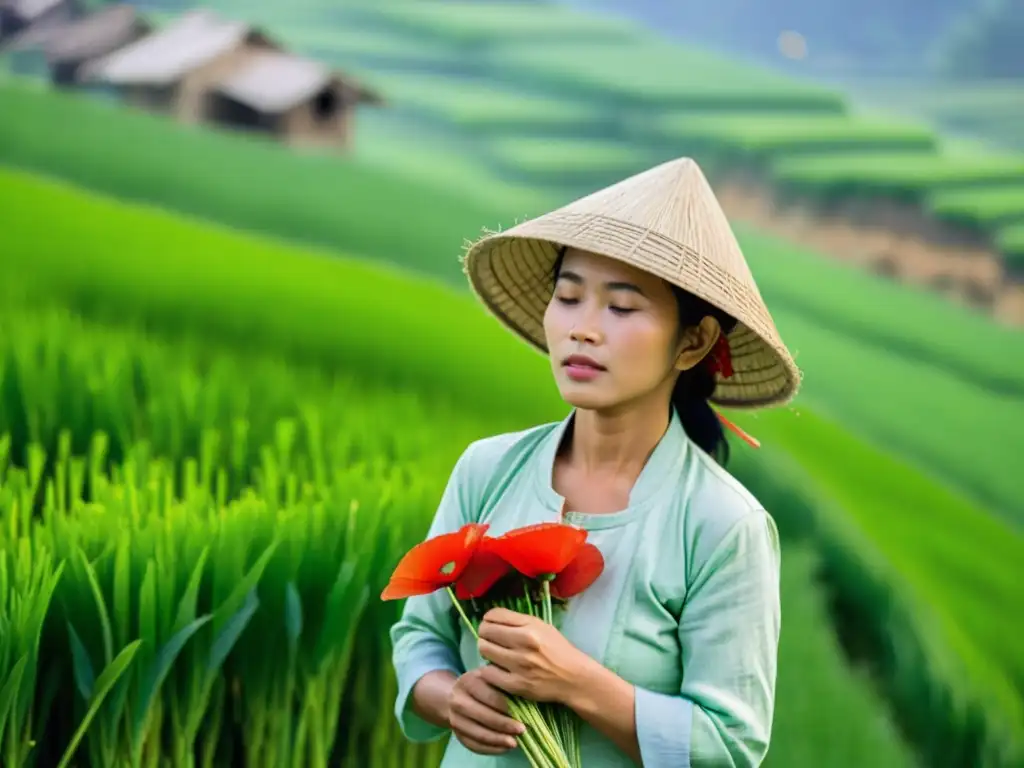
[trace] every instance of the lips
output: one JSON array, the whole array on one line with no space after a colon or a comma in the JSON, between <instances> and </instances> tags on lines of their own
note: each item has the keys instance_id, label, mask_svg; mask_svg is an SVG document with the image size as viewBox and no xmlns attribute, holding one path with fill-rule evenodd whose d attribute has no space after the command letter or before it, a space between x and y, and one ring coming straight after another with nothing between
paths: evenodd
<instances>
[{"instance_id":1,"label":"lips","mask_svg":"<svg viewBox=\"0 0 1024 768\"><path fill-rule=\"evenodd\" d=\"M599 371L607 370L601 365L592 358L582 355L572 355L563 360L563 366L574 368L588 368Z\"/></svg>"}]
</instances>

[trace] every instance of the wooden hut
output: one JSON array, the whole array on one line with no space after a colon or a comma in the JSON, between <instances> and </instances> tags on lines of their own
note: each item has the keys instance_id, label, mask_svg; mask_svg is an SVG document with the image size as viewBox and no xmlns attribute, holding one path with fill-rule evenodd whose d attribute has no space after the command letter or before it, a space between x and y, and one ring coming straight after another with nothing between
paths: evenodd
<instances>
[{"instance_id":1,"label":"wooden hut","mask_svg":"<svg viewBox=\"0 0 1024 768\"><path fill-rule=\"evenodd\" d=\"M378 94L317 62L279 51L251 51L212 85L205 111L211 121L234 128L270 134L286 144L346 148L351 144L355 110L361 104L381 105L383 101Z\"/></svg>"}]
</instances>

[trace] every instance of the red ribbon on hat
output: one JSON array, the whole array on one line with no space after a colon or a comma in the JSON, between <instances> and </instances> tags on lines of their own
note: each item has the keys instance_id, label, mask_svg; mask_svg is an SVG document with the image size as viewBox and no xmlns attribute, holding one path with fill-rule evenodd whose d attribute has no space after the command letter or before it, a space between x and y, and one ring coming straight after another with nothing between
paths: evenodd
<instances>
[{"instance_id":1,"label":"red ribbon on hat","mask_svg":"<svg viewBox=\"0 0 1024 768\"><path fill-rule=\"evenodd\" d=\"M706 361L712 374L720 374L724 378L730 378L734 373L729 342L725 334L720 335ZM733 423L720 413L716 411L716 415L722 424L753 448L760 448L760 442Z\"/></svg>"}]
</instances>

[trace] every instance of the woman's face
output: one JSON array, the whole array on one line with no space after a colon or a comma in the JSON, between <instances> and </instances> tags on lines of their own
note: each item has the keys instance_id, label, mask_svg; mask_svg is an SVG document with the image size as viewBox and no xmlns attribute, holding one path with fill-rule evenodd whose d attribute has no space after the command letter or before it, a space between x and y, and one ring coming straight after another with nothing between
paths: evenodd
<instances>
[{"instance_id":1,"label":"woman's face","mask_svg":"<svg viewBox=\"0 0 1024 768\"><path fill-rule=\"evenodd\" d=\"M667 403L679 369L688 366L687 346L693 346L693 333L680 334L677 302L668 284L656 276L609 258L569 248L565 254L552 299L545 312L544 327L554 375L562 397L574 407L595 410L606 410L650 397L664 397Z\"/></svg>"}]
</instances>

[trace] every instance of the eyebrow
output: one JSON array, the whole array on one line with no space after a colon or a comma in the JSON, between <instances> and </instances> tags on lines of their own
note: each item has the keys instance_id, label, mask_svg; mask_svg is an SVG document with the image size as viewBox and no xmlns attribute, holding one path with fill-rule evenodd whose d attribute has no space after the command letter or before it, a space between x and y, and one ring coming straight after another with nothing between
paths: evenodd
<instances>
[{"instance_id":1,"label":"eyebrow","mask_svg":"<svg viewBox=\"0 0 1024 768\"><path fill-rule=\"evenodd\" d=\"M627 282L618 281L606 282L604 287L610 290L623 290L632 292L645 297L645 295L641 288L635 284ZM584 281L580 275L570 270L562 270L557 278L566 280L578 285L582 285Z\"/></svg>"}]
</instances>

